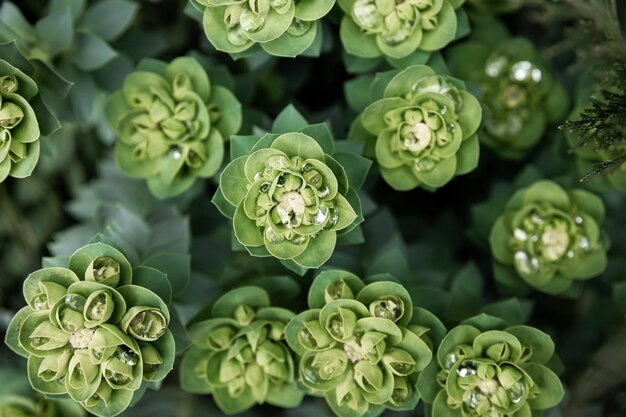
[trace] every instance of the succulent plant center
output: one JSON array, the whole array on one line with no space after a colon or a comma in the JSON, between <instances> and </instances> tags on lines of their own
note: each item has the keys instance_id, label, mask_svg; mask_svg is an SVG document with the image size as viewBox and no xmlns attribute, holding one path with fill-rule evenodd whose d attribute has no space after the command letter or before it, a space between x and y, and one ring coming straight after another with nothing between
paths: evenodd
<instances>
[{"instance_id":1,"label":"succulent plant center","mask_svg":"<svg viewBox=\"0 0 626 417\"><path fill-rule=\"evenodd\" d=\"M305 210L305 201L301 194L297 191L292 191L284 194L280 197L279 202L276 208L279 217L283 225L290 229L301 226Z\"/></svg>"},{"instance_id":2,"label":"succulent plant center","mask_svg":"<svg viewBox=\"0 0 626 417\"><path fill-rule=\"evenodd\" d=\"M94 335L95 330L91 329L83 328L72 334L69 338L69 344L75 349L87 349Z\"/></svg>"},{"instance_id":3,"label":"succulent plant center","mask_svg":"<svg viewBox=\"0 0 626 417\"><path fill-rule=\"evenodd\" d=\"M548 260L553 261L562 257L566 252L569 246L570 240L569 235L565 229L561 227L548 226L544 231L541 237L541 241L543 246L542 255Z\"/></svg>"},{"instance_id":4,"label":"succulent plant center","mask_svg":"<svg viewBox=\"0 0 626 417\"><path fill-rule=\"evenodd\" d=\"M347 357L350 361L354 363L365 359L365 353L362 347L355 339L344 344L344 351Z\"/></svg>"},{"instance_id":5,"label":"succulent plant center","mask_svg":"<svg viewBox=\"0 0 626 417\"><path fill-rule=\"evenodd\" d=\"M419 122L411 126L410 129L404 139L404 145L406 149L412 152L418 152L423 150L428 147L433 137L433 133L426 123Z\"/></svg>"}]
</instances>

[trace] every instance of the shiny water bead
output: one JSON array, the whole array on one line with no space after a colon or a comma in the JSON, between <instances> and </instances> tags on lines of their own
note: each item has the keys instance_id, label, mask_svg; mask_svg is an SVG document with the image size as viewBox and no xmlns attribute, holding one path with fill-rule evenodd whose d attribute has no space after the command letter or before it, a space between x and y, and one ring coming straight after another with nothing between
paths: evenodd
<instances>
[{"instance_id":1,"label":"shiny water bead","mask_svg":"<svg viewBox=\"0 0 626 417\"><path fill-rule=\"evenodd\" d=\"M313 22L307 21L302 20L295 17L291 24L287 30L287 34L288 33L293 36L301 36L308 32L313 24Z\"/></svg>"},{"instance_id":2,"label":"shiny water bead","mask_svg":"<svg viewBox=\"0 0 626 417\"><path fill-rule=\"evenodd\" d=\"M461 377L465 377L469 376L476 375L476 363L471 361L465 361L458 367L456 371L457 375Z\"/></svg>"},{"instance_id":3,"label":"shiny water bead","mask_svg":"<svg viewBox=\"0 0 626 417\"><path fill-rule=\"evenodd\" d=\"M181 158L183 153L182 152L182 148L181 148L177 146L177 147L172 148L169 153L169 157L176 160Z\"/></svg>"},{"instance_id":4,"label":"shiny water bead","mask_svg":"<svg viewBox=\"0 0 626 417\"><path fill-rule=\"evenodd\" d=\"M286 238L281 234L276 233L271 226L267 226L264 234L266 239L270 242L276 244L283 242Z\"/></svg>"},{"instance_id":5,"label":"shiny water bead","mask_svg":"<svg viewBox=\"0 0 626 417\"><path fill-rule=\"evenodd\" d=\"M325 223L329 216L329 209L328 207L324 205L320 205L316 213L312 214L310 220L312 224L316 225L320 225Z\"/></svg>"},{"instance_id":6,"label":"shiny water bead","mask_svg":"<svg viewBox=\"0 0 626 417\"><path fill-rule=\"evenodd\" d=\"M128 348L126 349L122 347L118 347L115 354L118 359L124 363L130 366L135 366L138 362L138 356L133 351Z\"/></svg>"},{"instance_id":7,"label":"shiny water bead","mask_svg":"<svg viewBox=\"0 0 626 417\"><path fill-rule=\"evenodd\" d=\"M337 224L339 220L339 213L336 209L332 208L330 211L329 215L329 219L325 226L326 229L329 229L337 225Z\"/></svg>"},{"instance_id":8,"label":"shiny water bead","mask_svg":"<svg viewBox=\"0 0 626 417\"><path fill-rule=\"evenodd\" d=\"M528 240L528 234L523 230L519 228L516 228L513 232L513 234L514 238L522 242Z\"/></svg>"},{"instance_id":9,"label":"shiny water bead","mask_svg":"<svg viewBox=\"0 0 626 417\"><path fill-rule=\"evenodd\" d=\"M227 40L232 44L236 46L243 46L249 43L250 41L242 27L239 24L235 26L228 29L227 36Z\"/></svg>"},{"instance_id":10,"label":"shiny water bead","mask_svg":"<svg viewBox=\"0 0 626 417\"><path fill-rule=\"evenodd\" d=\"M495 78L501 75L509 64L509 57L502 55L491 55L487 60L485 64L485 70L486 74L490 77Z\"/></svg>"},{"instance_id":11,"label":"shiny water bead","mask_svg":"<svg viewBox=\"0 0 626 417\"><path fill-rule=\"evenodd\" d=\"M265 24L266 20L266 13L259 13L257 14L249 8L245 7L242 11L239 18L239 23L242 29L247 32L256 32L262 28Z\"/></svg>"},{"instance_id":12,"label":"shiny water bead","mask_svg":"<svg viewBox=\"0 0 626 417\"><path fill-rule=\"evenodd\" d=\"M156 340L164 334L166 329L167 324L162 314L156 310L146 310L139 313L131 320L130 327L136 337L152 341Z\"/></svg>"},{"instance_id":13,"label":"shiny water bead","mask_svg":"<svg viewBox=\"0 0 626 417\"><path fill-rule=\"evenodd\" d=\"M296 235L290 240L292 244L299 245L304 244L307 240L305 236L300 235Z\"/></svg>"},{"instance_id":14,"label":"shiny water bead","mask_svg":"<svg viewBox=\"0 0 626 417\"><path fill-rule=\"evenodd\" d=\"M452 99L457 110L461 109L463 101L460 93L457 87L445 77L437 75L432 75L420 78L417 82L412 85L412 92L418 94L428 92L442 94ZM434 103L434 108L439 109L439 103Z\"/></svg>"},{"instance_id":15,"label":"shiny water bead","mask_svg":"<svg viewBox=\"0 0 626 417\"><path fill-rule=\"evenodd\" d=\"M67 294L65 297L64 302L66 306L75 311L81 312L82 313L84 309L86 301L87 300L83 297L77 294Z\"/></svg>"},{"instance_id":16,"label":"shiny water bead","mask_svg":"<svg viewBox=\"0 0 626 417\"><path fill-rule=\"evenodd\" d=\"M529 274L535 272L539 270L539 260L535 257L529 257L528 253L522 250L515 252L514 257L514 261L518 271L523 274Z\"/></svg>"},{"instance_id":17,"label":"shiny water bead","mask_svg":"<svg viewBox=\"0 0 626 417\"><path fill-rule=\"evenodd\" d=\"M509 389L508 393L507 393L509 398L512 403L517 404L523 399L526 394L526 389L523 383L521 382L517 382Z\"/></svg>"},{"instance_id":18,"label":"shiny water bead","mask_svg":"<svg viewBox=\"0 0 626 417\"><path fill-rule=\"evenodd\" d=\"M454 364L458 361L458 357L457 356L454 352L447 354L444 360L444 367L447 369L451 369Z\"/></svg>"},{"instance_id":19,"label":"shiny water bead","mask_svg":"<svg viewBox=\"0 0 626 417\"><path fill-rule=\"evenodd\" d=\"M36 296L33 302L33 306L35 310L44 310L49 308L47 296L45 293L43 293Z\"/></svg>"},{"instance_id":20,"label":"shiny water bead","mask_svg":"<svg viewBox=\"0 0 626 417\"><path fill-rule=\"evenodd\" d=\"M433 169L436 165L436 163L433 159L429 158L421 158L416 160L415 161L415 169L420 172L427 172L433 170Z\"/></svg>"},{"instance_id":21,"label":"shiny water bead","mask_svg":"<svg viewBox=\"0 0 626 417\"><path fill-rule=\"evenodd\" d=\"M375 0L357 0L353 6L352 12L355 22L360 26L366 29L373 29L382 25L383 21L383 16L378 12Z\"/></svg>"},{"instance_id":22,"label":"shiny water bead","mask_svg":"<svg viewBox=\"0 0 626 417\"><path fill-rule=\"evenodd\" d=\"M265 183L262 183L259 189L259 192L262 193L267 193L269 190L271 186L272 185L268 182L263 182Z\"/></svg>"},{"instance_id":23,"label":"shiny water bead","mask_svg":"<svg viewBox=\"0 0 626 417\"><path fill-rule=\"evenodd\" d=\"M276 155L267 159L265 163L266 168L271 169L284 170L290 168L291 164L289 159L282 155Z\"/></svg>"},{"instance_id":24,"label":"shiny water bead","mask_svg":"<svg viewBox=\"0 0 626 417\"><path fill-rule=\"evenodd\" d=\"M531 82L536 84L542 81L542 72L537 66L532 63L528 61L520 61L515 63L511 66L510 73L510 78L515 81L522 82Z\"/></svg>"},{"instance_id":25,"label":"shiny water bead","mask_svg":"<svg viewBox=\"0 0 626 417\"><path fill-rule=\"evenodd\" d=\"M403 313L403 302L397 297L387 297L372 303L374 307L373 312L374 316L394 321L397 321Z\"/></svg>"},{"instance_id":26,"label":"shiny water bead","mask_svg":"<svg viewBox=\"0 0 626 417\"><path fill-rule=\"evenodd\" d=\"M103 319L106 312L107 302L107 298L105 294L101 292L95 299L91 300L90 304L85 312L85 317L89 320L95 321Z\"/></svg>"},{"instance_id":27,"label":"shiny water bead","mask_svg":"<svg viewBox=\"0 0 626 417\"><path fill-rule=\"evenodd\" d=\"M348 285L342 280L341 281L335 282L327 286L325 290L325 302L327 303L334 300L344 298L353 298L354 294Z\"/></svg>"},{"instance_id":28,"label":"shiny water bead","mask_svg":"<svg viewBox=\"0 0 626 417\"><path fill-rule=\"evenodd\" d=\"M330 194L330 190L328 186L322 186L318 191L318 197L321 199L325 198Z\"/></svg>"},{"instance_id":29,"label":"shiny water bead","mask_svg":"<svg viewBox=\"0 0 626 417\"><path fill-rule=\"evenodd\" d=\"M131 378L130 377L118 372L113 371L109 369L106 369L104 373L104 377L113 384L118 386L122 386L126 385L130 382Z\"/></svg>"}]
</instances>

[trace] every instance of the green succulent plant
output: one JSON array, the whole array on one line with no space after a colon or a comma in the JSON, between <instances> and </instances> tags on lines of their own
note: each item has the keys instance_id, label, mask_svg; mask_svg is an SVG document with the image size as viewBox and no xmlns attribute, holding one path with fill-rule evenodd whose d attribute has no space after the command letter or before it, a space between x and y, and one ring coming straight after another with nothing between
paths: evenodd
<instances>
[{"instance_id":1,"label":"green succulent plant","mask_svg":"<svg viewBox=\"0 0 626 417\"><path fill-rule=\"evenodd\" d=\"M563 293L578 281L592 278L602 273L607 265L607 243L605 233L601 228L604 221L605 209L601 198L587 191L581 189L565 190L552 181L542 180L518 191L510 198L502 215L497 219L492 227L489 240L494 261L495 277L503 284L515 287L524 282L540 291L552 294Z\"/></svg>"},{"instance_id":2,"label":"green succulent plant","mask_svg":"<svg viewBox=\"0 0 626 417\"><path fill-rule=\"evenodd\" d=\"M324 124L305 127L296 132L277 134L266 134L260 138L254 136L245 138L249 146L225 168L220 177L220 184L213 201L224 214L233 218L234 233L237 240L254 256L272 256L284 261L290 261L303 268L318 268L328 260L332 254L339 234L345 234L355 228L363 219L360 212L360 200L354 189L361 183L370 164L366 164L363 172L352 175L351 169L356 169L363 161L351 159L353 166L342 165L332 156L334 145L333 138Z\"/></svg>"},{"instance_id":3,"label":"green succulent plant","mask_svg":"<svg viewBox=\"0 0 626 417\"><path fill-rule=\"evenodd\" d=\"M568 109L569 100L563 87L554 78L548 65L529 40L522 38L507 38L506 33L495 35L488 33L483 28L484 35L450 48L448 61L453 75L478 86L482 92L481 102L485 112L480 138L483 143L496 151L500 156L511 159L519 159L525 156L543 137L548 125L562 121ZM497 27L484 23L489 27Z\"/></svg>"},{"instance_id":4,"label":"green succulent plant","mask_svg":"<svg viewBox=\"0 0 626 417\"><path fill-rule=\"evenodd\" d=\"M294 375L294 361L285 341L285 326L294 315L291 311L282 308L272 307L267 292L259 287L240 287L225 294L216 301L211 310L211 318L193 324L189 329L193 345L185 354L182 361L180 379L182 388L192 393L211 394L222 411L228 414L238 413L248 409L254 405L266 403L281 407L297 407L305 394L296 386Z\"/></svg>"},{"instance_id":5,"label":"green succulent plant","mask_svg":"<svg viewBox=\"0 0 626 417\"><path fill-rule=\"evenodd\" d=\"M364 58L374 58L382 56L398 59L404 58L417 51L431 52L440 50L454 40L457 32L457 16L455 10L460 8L464 0L361 0L339 0L338 3L344 13L340 29L340 37L345 50L350 54Z\"/></svg>"},{"instance_id":6,"label":"green succulent plant","mask_svg":"<svg viewBox=\"0 0 626 417\"><path fill-rule=\"evenodd\" d=\"M418 375L431 361L433 342L438 342L445 331L442 324L428 311L414 307L410 296L403 286L395 282L381 281L366 285L356 276L348 272L335 270L321 272L315 279L308 294L309 309L299 314L286 326L286 337L290 347L299 357L299 380L311 393L324 396L331 409L340 417L377 416L387 408L395 410L411 410L415 408L420 396L416 387Z\"/></svg>"},{"instance_id":7,"label":"green succulent plant","mask_svg":"<svg viewBox=\"0 0 626 417\"><path fill-rule=\"evenodd\" d=\"M23 57L14 42L0 44L0 184L9 176L17 178L24 178L31 175L39 159L40 153L40 136L51 134L61 126L47 108L41 98L38 85L31 77L35 70L31 63Z\"/></svg>"},{"instance_id":8,"label":"green succulent plant","mask_svg":"<svg viewBox=\"0 0 626 417\"><path fill-rule=\"evenodd\" d=\"M286 0L268 0L250 1L236 0L232 1L210 0L190 0L191 4L203 14L203 25L206 36L216 49L222 51L233 54L248 50L252 47L258 45L265 51L272 55L288 57L294 57L306 51L313 43L316 37L321 35L321 20L333 7L335 0L304 0L300 1Z\"/></svg>"},{"instance_id":9,"label":"green succulent plant","mask_svg":"<svg viewBox=\"0 0 626 417\"><path fill-rule=\"evenodd\" d=\"M68 400L36 399L18 395L6 395L0 395L0 417L85 417L86 413L80 406L73 402Z\"/></svg>"},{"instance_id":10,"label":"green succulent plant","mask_svg":"<svg viewBox=\"0 0 626 417\"><path fill-rule=\"evenodd\" d=\"M535 328L523 325L519 325L506 328L480 329L474 325L471 319L449 331L438 348L436 358L420 376L418 386L425 402L432 404L431 416L436 417L528 417L532 415L541 415L542 411L555 406L562 400L564 393L559 377L545 365L554 354L554 344L550 336Z\"/></svg>"},{"instance_id":11,"label":"green succulent plant","mask_svg":"<svg viewBox=\"0 0 626 417\"><path fill-rule=\"evenodd\" d=\"M170 314L166 303L154 292L144 287L132 284L133 275L140 276L142 282L156 282L162 273L147 267L132 268L124 255L116 249L103 243L92 243L78 250L69 259L68 267L47 267L34 272L24 280L24 297L28 304L14 316L7 331L6 342L11 349L28 359L28 376L33 389L47 395L68 395L92 414L105 417L117 415L127 408L135 396L139 398L148 382L162 380L173 367L175 352L174 339L169 328Z\"/></svg>"},{"instance_id":12,"label":"green succulent plant","mask_svg":"<svg viewBox=\"0 0 626 417\"><path fill-rule=\"evenodd\" d=\"M390 186L399 191L406 191L419 187L434 190L445 185L456 176L468 173L478 165L479 144L476 132L481 122L481 108L477 99L466 90L463 83L453 78L436 74L429 66L418 65L409 67L393 76L384 87L383 97L369 105L355 121L349 138L371 144L383 178Z\"/></svg>"},{"instance_id":13,"label":"green succulent plant","mask_svg":"<svg viewBox=\"0 0 626 417\"><path fill-rule=\"evenodd\" d=\"M152 193L159 198L173 197L189 189L197 178L208 178L215 174L221 166L224 153L224 142L240 129L242 119L240 103L228 89L211 83L204 69L193 57L180 57L168 64L153 60L144 60L138 65L137 70L126 77L123 88L112 95L106 105L107 119L119 137L115 147L116 162L127 175L138 178L145 178Z\"/></svg>"}]
</instances>

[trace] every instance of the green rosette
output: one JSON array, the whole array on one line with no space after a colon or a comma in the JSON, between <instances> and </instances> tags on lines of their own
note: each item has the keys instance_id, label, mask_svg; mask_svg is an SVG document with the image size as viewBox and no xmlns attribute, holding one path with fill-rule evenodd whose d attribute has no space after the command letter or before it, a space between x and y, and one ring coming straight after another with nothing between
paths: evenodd
<instances>
[{"instance_id":1,"label":"green rosette","mask_svg":"<svg viewBox=\"0 0 626 417\"><path fill-rule=\"evenodd\" d=\"M345 271L329 270L321 273L315 278L309 293L309 309L294 317L286 327L286 337L290 347L299 357L299 380L311 393L323 395L333 412L341 417L377 416L386 409L399 410L414 410L420 397L416 386L420 372L425 369L432 359L432 340L428 335L431 329L444 327L435 317L424 310L414 309L411 297L403 286L395 282L381 281L366 285L357 277Z\"/></svg>"},{"instance_id":2,"label":"green rosette","mask_svg":"<svg viewBox=\"0 0 626 417\"><path fill-rule=\"evenodd\" d=\"M31 63L23 57L14 42L0 43L0 183L10 176L16 178L24 178L31 175L39 159L40 151L40 135L49 135L60 127L58 122L46 107L40 96L38 84L31 78L35 71Z\"/></svg>"},{"instance_id":3,"label":"green rosette","mask_svg":"<svg viewBox=\"0 0 626 417\"><path fill-rule=\"evenodd\" d=\"M125 256L116 249L103 243L93 243L78 250L69 258L69 268L57 267L44 268L29 275L24 283L24 296L29 305L18 312L9 325L6 338L7 346L28 359L28 376L33 389L46 395L66 394L92 414L103 417L112 417L124 411L136 395L141 395L146 381L161 381L172 368L175 354L174 340L169 328L170 314L166 304L157 294L146 288L132 284L132 270Z\"/></svg>"},{"instance_id":4,"label":"green rosette","mask_svg":"<svg viewBox=\"0 0 626 417\"><path fill-rule=\"evenodd\" d=\"M541 415L544 410L554 407L562 400L564 393L559 377L545 365L554 354L554 344L549 336L536 328L520 325L506 328L488 329L474 327L471 319L449 331L438 348L436 358L420 376L418 385L424 401L430 405L432 417L500 417L511 416L522 417ZM491 323L498 323L502 320L496 319Z\"/></svg>"},{"instance_id":5,"label":"green rosette","mask_svg":"<svg viewBox=\"0 0 626 417\"><path fill-rule=\"evenodd\" d=\"M465 0L339 0L338 3L344 13L340 28L340 37L345 50L352 55L363 58L372 58L383 56L394 59L403 59L416 52L425 54L442 49L455 39L457 32L457 9L461 8Z\"/></svg>"},{"instance_id":6,"label":"green rosette","mask_svg":"<svg viewBox=\"0 0 626 417\"><path fill-rule=\"evenodd\" d=\"M587 191L581 189L565 190L553 181L543 180L517 191L509 200L503 214L497 219L492 227L489 240L494 261L494 270L496 279L505 286L517 287L524 282L537 290L551 294L561 294L575 286L579 286L578 282L600 275L606 268L608 243L602 226L605 214L605 208L601 198Z\"/></svg>"},{"instance_id":7,"label":"green rosette","mask_svg":"<svg viewBox=\"0 0 626 417\"><path fill-rule=\"evenodd\" d=\"M479 144L476 132L481 122L482 111L478 100L466 90L463 83L451 77L436 74L429 66L418 65L409 67L393 76L384 86L384 97L369 105L355 121L350 134L351 139L365 142L376 158L383 178L391 187L399 191L407 191L420 187L433 191L445 185L456 176L466 174L477 167L479 155Z\"/></svg>"},{"instance_id":8,"label":"green rosette","mask_svg":"<svg viewBox=\"0 0 626 417\"><path fill-rule=\"evenodd\" d=\"M326 125L310 125L293 132L278 134L267 134L261 137L243 137L234 139L245 141L249 145L242 155L234 158L221 174L219 187L213 200L222 213L233 219L234 233L237 241L255 256L272 256L284 262L302 268L317 268L324 264L332 255L338 236L352 231L363 219L360 209L360 200L354 189L360 186L370 165L362 158L350 155L352 166L344 165L338 161L348 154L333 154L334 142ZM291 114L289 107L283 114Z\"/></svg>"},{"instance_id":9,"label":"green rosette","mask_svg":"<svg viewBox=\"0 0 626 417\"><path fill-rule=\"evenodd\" d=\"M217 172L221 165L224 153L224 142L239 130L242 121L241 106L235 96L225 87L211 83L205 70L193 57L180 57L168 64L153 60L142 61L134 72L127 76L121 89L109 97L105 109L108 122L118 136L115 148L115 159L122 171L132 177L146 179L151 192L160 199L178 195L189 189L197 178L209 178Z\"/></svg>"},{"instance_id":10,"label":"green rosette","mask_svg":"<svg viewBox=\"0 0 626 417\"><path fill-rule=\"evenodd\" d=\"M561 122L566 114L569 104L568 94L558 81L554 79L549 66L530 41L524 38L508 38L505 30L497 25L482 21L477 24L482 24L500 33L496 36L488 35L487 30L483 29L485 33L476 35L474 39L457 45L450 49L448 62L453 75L478 86L482 92L481 102L485 112L480 138L483 143L493 149L499 156L509 159L522 159L540 141L549 125Z\"/></svg>"},{"instance_id":11,"label":"green rosette","mask_svg":"<svg viewBox=\"0 0 626 417\"><path fill-rule=\"evenodd\" d=\"M182 358L180 380L183 389L192 393L211 394L221 410L228 414L242 412L257 404L268 403L278 407L293 408L299 406L304 394L298 389L294 375L294 360L285 340L285 327L295 314L282 308L271 307L268 294L260 287L243 287L231 291L219 298L213 305L210 319L193 324L189 330L193 345Z\"/></svg>"},{"instance_id":12,"label":"green rosette","mask_svg":"<svg viewBox=\"0 0 626 417\"><path fill-rule=\"evenodd\" d=\"M191 4L202 13L202 24L207 38L217 50L232 54L236 54L247 50L258 44L263 50L272 55L286 57L294 57L301 54L311 47L315 39L322 36L321 20L334 6L336 0L256 0L252 1L236 0L231 1L215 0L190 0Z\"/></svg>"}]
</instances>

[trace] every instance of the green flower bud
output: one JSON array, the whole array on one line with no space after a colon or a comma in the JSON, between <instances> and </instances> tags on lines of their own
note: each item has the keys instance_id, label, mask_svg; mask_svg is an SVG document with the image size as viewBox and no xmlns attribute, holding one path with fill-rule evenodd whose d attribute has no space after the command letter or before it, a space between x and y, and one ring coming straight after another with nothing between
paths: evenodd
<instances>
[{"instance_id":1,"label":"green flower bud","mask_svg":"<svg viewBox=\"0 0 626 417\"><path fill-rule=\"evenodd\" d=\"M467 91L462 83L449 77L437 75L428 66L416 65L405 69L390 80L385 89L384 98L373 103L366 108L356 123L361 123L365 130L375 136L375 154L384 180L396 190L405 191L420 187L432 190L442 187L458 175L466 174L477 166L479 152L476 132L480 124L482 111L479 102Z\"/></svg>"},{"instance_id":2,"label":"green flower bud","mask_svg":"<svg viewBox=\"0 0 626 417\"><path fill-rule=\"evenodd\" d=\"M479 85L482 91L481 103L485 109L485 119L479 136L482 142L496 151L501 157L511 159L521 159L542 139L548 125L562 121L568 108L568 99L564 88L554 79L548 64L527 38L507 38L506 30L497 23L487 20L480 23L498 35L478 41L470 40L451 49L450 64L453 69L453 75Z\"/></svg>"},{"instance_id":3,"label":"green flower bud","mask_svg":"<svg viewBox=\"0 0 626 417\"><path fill-rule=\"evenodd\" d=\"M558 377L544 365L554 353L554 346L549 336L536 329L525 326L515 326L502 330L494 330L483 332L470 325L463 324L451 330L443 340L438 350L436 368L427 374L422 374L418 383L422 392L430 393L423 400L433 404L433 410L438 410L437 414L453 413L460 408L464 416L481 417L493 416L502 417L520 413L527 414L552 407L559 403L563 396L563 391ZM537 355L522 356L522 352L527 349L534 351Z\"/></svg>"},{"instance_id":4,"label":"green flower bud","mask_svg":"<svg viewBox=\"0 0 626 417\"><path fill-rule=\"evenodd\" d=\"M39 92L39 87L31 77L35 68L24 58L14 42L0 44L0 184L9 176L17 178L24 178L31 175L39 159L40 147L39 139L42 134L48 135L60 127L57 121L42 102Z\"/></svg>"},{"instance_id":5,"label":"green flower bud","mask_svg":"<svg viewBox=\"0 0 626 417\"><path fill-rule=\"evenodd\" d=\"M286 327L286 338L292 350L300 355L299 372L302 384L314 392L323 392L330 407L339 416L359 416L383 411L385 407L393 409L413 409L418 397L416 386L419 374L431 362L432 352L429 346L406 326L412 319L412 299L400 284L382 281L365 285L356 277L341 271L326 271L316 276L308 296L310 309L293 318ZM407 308L401 312L390 306L392 301Z\"/></svg>"},{"instance_id":6,"label":"green flower bud","mask_svg":"<svg viewBox=\"0 0 626 417\"><path fill-rule=\"evenodd\" d=\"M195 324L189 330L193 346L184 356L181 366L181 385L186 391L201 393L212 393L220 409L227 413L241 412L256 404L269 403L276 406L287 407L297 407L302 399L303 394L295 385L292 354L286 346L282 329L294 314L286 310L270 307L267 292L257 287L244 287L229 292L216 301L212 309L212 318Z\"/></svg>"},{"instance_id":7,"label":"green flower bud","mask_svg":"<svg viewBox=\"0 0 626 417\"><path fill-rule=\"evenodd\" d=\"M241 105L229 90L219 85L212 85L203 67L193 58L181 56L159 70L153 65L148 66L140 63L138 70L126 77L123 88L112 95L107 102L106 109L108 121L119 137L115 154L117 163L127 175L147 179L151 192L160 198L172 197L185 191L192 186L196 178L208 178L216 173L222 162L224 151L224 141L237 131L241 124Z\"/></svg>"},{"instance_id":8,"label":"green flower bud","mask_svg":"<svg viewBox=\"0 0 626 417\"><path fill-rule=\"evenodd\" d=\"M28 357L29 379L34 389L48 395L67 394L72 400L99 417L113 417L128 407L138 389L147 381L161 381L172 368L175 354L174 338L167 328L170 318L167 306L160 297L148 289L132 284L132 269L125 256L115 249L102 243L94 243L79 249L69 260L70 269L57 267L42 269L31 274L24 282L24 296L34 308L24 307L11 321L6 342L13 350ZM150 278L165 279L161 272L144 267L141 271L145 283Z\"/></svg>"},{"instance_id":9,"label":"green flower bud","mask_svg":"<svg viewBox=\"0 0 626 417\"><path fill-rule=\"evenodd\" d=\"M600 198L586 191L580 190L567 191L552 181L539 181L527 188L521 190L510 200L505 213L497 219L491 231L490 240L493 255L497 264L504 272L508 270L528 284L541 291L553 294L562 293L568 289L578 280L591 278L602 273L606 267L606 245L601 228L604 218L604 205ZM501 274L495 278L503 278Z\"/></svg>"},{"instance_id":10,"label":"green flower bud","mask_svg":"<svg viewBox=\"0 0 626 417\"><path fill-rule=\"evenodd\" d=\"M457 20L455 16L455 9L460 7L463 2L457 2L445 0L441 1L403 0L399 1L389 0L357 0L353 1L339 1L340 5L345 14L341 23L340 34L343 46L348 53L364 58L371 58L383 55L390 58L398 59L407 57L417 51L430 52L442 49L455 38L457 27Z\"/></svg>"},{"instance_id":11,"label":"green flower bud","mask_svg":"<svg viewBox=\"0 0 626 417\"><path fill-rule=\"evenodd\" d=\"M277 136L271 136L272 142L262 138L258 141L262 146L250 154L237 158L228 165L220 179L220 187L216 195L223 203L213 200L217 203L235 207L233 222L235 235L251 254L258 256L270 255L285 261L289 260L304 268L317 268L329 259L335 247L337 232L353 227L358 218L352 204L347 198L349 190L345 172L322 148L323 139L317 139L302 133L287 133Z\"/></svg>"}]
</instances>

